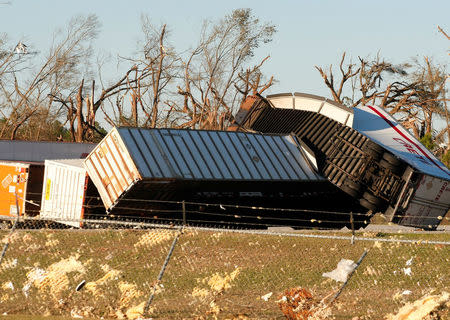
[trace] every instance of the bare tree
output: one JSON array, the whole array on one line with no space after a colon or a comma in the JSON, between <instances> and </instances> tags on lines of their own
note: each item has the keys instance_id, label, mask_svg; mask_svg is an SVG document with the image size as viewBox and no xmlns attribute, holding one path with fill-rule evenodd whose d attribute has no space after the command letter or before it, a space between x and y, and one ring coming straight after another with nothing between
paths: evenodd
<instances>
[{"instance_id":1,"label":"bare tree","mask_svg":"<svg viewBox=\"0 0 450 320\"><path fill-rule=\"evenodd\" d=\"M323 79L325 84L329 89L334 100L350 107L369 104L376 104L384 108L415 135L419 140L425 136L437 143L443 141L444 133L448 131L448 125L444 129L435 130L437 122L435 120L446 116L445 97L445 85L446 75L445 68L433 64L429 58L425 57L424 63L418 62L395 65L379 57L371 60L359 58L359 64L349 63L345 66L345 53L343 53L339 66L340 76L339 80L335 82L332 65L327 72L321 67L316 67ZM433 149L432 145L428 143L428 148Z\"/></svg>"},{"instance_id":2,"label":"bare tree","mask_svg":"<svg viewBox=\"0 0 450 320\"><path fill-rule=\"evenodd\" d=\"M176 110L185 117L180 127L207 129L224 129L241 100L239 94L248 94L248 90L241 83L247 81L247 85L252 79L257 88L261 87L259 68L263 61L252 69L248 69L247 74L243 70L245 65L254 55L254 51L263 43L270 42L276 30L274 26L268 23L262 23L253 16L250 9L237 9L216 24L205 22L199 43L183 61L183 84L178 86L178 92L184 99L182 106ZM272 81L261 86L270 86ZM256 78L250 78L255 74Z\"/></svg>"},{"instance_id":3,"label":"bare tree","mask_svg":"<svg viewBox=\"0 0 450 320\"><path fill-rule=\"evenodd\" d=\"M115 108L120 111L116 117L115 123L126 124L153 128L161 124L163 114L169 112L166 100L170 94L170 84L172 86L179 68L179 57L172 46L168 43L167 38L169 33L165 24L157 27L152 24L148 16L142 16L142 29L144 36L144 40L141 46L142 57L134 58L124 58L125 61L133 63L136 67L135 71L127 77L128 89L127 93L129 96L131 113L126 115L122 106ZM125 103L123 99L120 103Z\"/></svg>"},{"instance_id":4,"label":"bare tree","mask_svg":"<svg viewBox=\"0 0 450 320\"><path fill-rule=\"evenodd\" d=\"M61 96L64 92L73 90L73 86L77 77L85 71L84 68L91 53L90 41L97 36L99 28L99 22L95 15L75 17L69 23L66 31L55 34L54 41L43 63L31 73L31 79L22 78L22 74L18 72L13 72L13 85L9 84L4 86L4 91L9 91L10 100L8 115L1 135L8 131L11 139L15 139L19 130L30 118L38 113L38 111L47 110L47 115L49 115L52 104L55 97ZM55 117L60 116L57 113Z\"/></svg>"}]
</instances>

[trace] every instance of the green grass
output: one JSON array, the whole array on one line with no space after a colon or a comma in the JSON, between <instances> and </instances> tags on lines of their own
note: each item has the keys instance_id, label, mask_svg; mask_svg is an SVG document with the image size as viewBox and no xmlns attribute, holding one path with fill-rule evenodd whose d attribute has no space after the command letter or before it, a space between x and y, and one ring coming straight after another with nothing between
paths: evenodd
<instances>
[{"instance_id":1,"label":"green grass","mask_svg":"<svg viewBox=\"0 0 450 320\"><path fill-rule=\"evenodd\" d=\"M426 241L450 241L450 234L413 234L361 233L357 235L382 239L422 239L422 243L410 244L364 241L358 241L353 245L347 240L305 238L283 236L186 231L179 239L164 275L162 283L165 287L154 296L151 316L158 319L231 318L244 314L250 318L261 319L284 318L276 302L286 289L297 287L308 289L318 301L338 289L341 284L323 277L321 273L331 271L343 257L356 261L365 249L370 251L331 310L336 319L350 319L355 316L362 316L366 319L378 319L399 309L404 303L415 300L430 292L439 293L450 288L448 271L450 256L449 246L426 244ZM11 281L15 290L1 289L0 314L7 313L6 319L39 319L40 315L50 315L60 319L66 319L73 312L92 318L117 318L118 311L124 313L131 307L146 302L171 245L175 230L159 243L135 246L149 230L17 230L0 269L0 286ZM48 270L49 266L73 255L84 267L85 273L74 271L67 274L68 282L61 291L53 294L50 285L40 289L34 284L28 291L28 298L24 295L22 289L27 282L27 273L36 268ZM229 283L230 287L215 293L207 281L216 273L223 277L233 272L237 267L240 273ZM120 271L119 276L98 284L95 294L84 288L78 292L74 289L80 281L92 282L100 279L111 269ZM120 292L121 283L134 284L138 294ZM208 290L210 294L203 298L192 296L194 288ZM412 256L412 276L405 275L403 269ZM273 291L273 297L267 302L259 297ZM405 290L412 290L412 295L392 297ZM17 267L11 267L11 262L17 258ZM320 232L321 235L335 234ZM27 318L22 315L34 315Z\"/></svg>"}]
</instances>

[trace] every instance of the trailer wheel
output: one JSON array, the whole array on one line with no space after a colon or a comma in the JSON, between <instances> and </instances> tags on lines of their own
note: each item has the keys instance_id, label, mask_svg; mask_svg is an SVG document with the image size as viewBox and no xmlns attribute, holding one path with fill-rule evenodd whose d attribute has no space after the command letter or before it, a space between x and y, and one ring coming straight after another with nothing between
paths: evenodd
<instances>
[{"instance_id":1,"label":"trailer wheel","mask_svg":"<svg viewBox=\"0 0 450 320\"><path fill-rule=\"evenodd\" d=\"M383 148L376 144L369 141L363 149L363 153L364 152L368 154L373 157L373 158L378 159L380 158L383 152Z\"/></svg>"},{"instance_id":2,"label":"trailer wheel","mask_svg":"<svg viewBox=\"0 0 450 320\"><path fill-rule=\"evenodd\" d=\"M383 159L394 166L399 166L401 165L401 161L393 155L389 153L385 152L384 154L383 152Z\"/></svg>"},{"instance_id":3,"label":"trailer wheel","mask_svg":"<svg viewBox=\"0 0 450 320\"><path fill-rule=\"evenodd\" d=\"M378 211L377 210L377 206L374 204L366 200L366 199L363 198L359 200L360 205L374 212Z\"/></svg>"},{"instance_id":4,"label":"trailer wheel","mask_svg":"<svg viewBox=\"0 0 450 320\"><path fill-rule=\"evenodd\" d=\"M360 195L360 191L358 191L354 189L353 189L346 185L342 185L341 187L341 191L342 190L351 196L355 198L358 198Z\"/></svg>"},{"instance_id":5,"label":"trailer wheel","mask_svg":"<svg viewBox=\"0 0 450 320\"><path fill-rule=\"evenodd\" d=\"M398 166L394 165L384 159L382 159L379 161L379 165L383 168L388 169L393 172L391 173L398 174L401 172L402 168L401 164L400 166Z\"/></svg>"},{"instance_id":6,"label":"trailer wheel","mask_svg":"<svg viewBox=\"0 0 450 320\"><path fill-rule=\"evenodd\" d=\"M383 201L379 198L368 192L364 192L363 197L365 199L369 202L377 206L379 206L381 205Z\"/></svg>"},{"instance_id":7,"label":"trailer wheel","mask_svg":"<svg viewBox=\"0 0 450 320\"><path fill-rule=\"evenodd\" d=\"M357 198L359 197L361 193L362 185L358 183L351 180L347 180L341 187L342 190L351 196L355 198Z\"/></svg>"}]
</instances>

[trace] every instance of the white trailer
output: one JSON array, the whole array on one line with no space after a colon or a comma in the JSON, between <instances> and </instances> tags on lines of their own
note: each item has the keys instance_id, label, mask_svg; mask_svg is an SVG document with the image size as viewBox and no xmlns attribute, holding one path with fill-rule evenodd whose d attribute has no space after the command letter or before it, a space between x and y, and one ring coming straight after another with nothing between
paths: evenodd
<instances>
[{"instance_id":1,"label":"white trailer","mask_svg":"<svg viewBox=\"0 0 450 320\"><path fill-rule=\"evenodd\" d=\"M84 218L87 212L94 203L101 204L96 191L92 184L82 163L83 159L66 159L64 160L45 160L45 166L40 216L44 219L53 220L60 223L75 227L82 227Z\"/></svg>"}]
</instances>

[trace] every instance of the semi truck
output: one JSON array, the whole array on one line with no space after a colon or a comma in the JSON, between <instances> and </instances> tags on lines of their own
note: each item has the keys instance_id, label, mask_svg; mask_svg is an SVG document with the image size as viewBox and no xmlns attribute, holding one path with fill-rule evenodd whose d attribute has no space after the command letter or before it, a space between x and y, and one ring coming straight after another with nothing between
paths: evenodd
<instances>
[{"instance_id":1,"label":"semi truck","mask_svg":"<svg viewBox=\"0 0 450 320\"><path fill-rule=\"evenodd\" d=\"M317 163L316 170L330 182L355 199L372 214L382 212L388 221L407 226L411 226L435 230L450 208L450 171L407 130L400 125L388 112L378 106L363 106L350 108L322 97L303 93L287 93L267 96L249 96L242 105L229 129L233 131L285 134L293 134L313 151ZM359 226L363 226L362 221L356 221Z\"/></svg>"}]
</instances>

